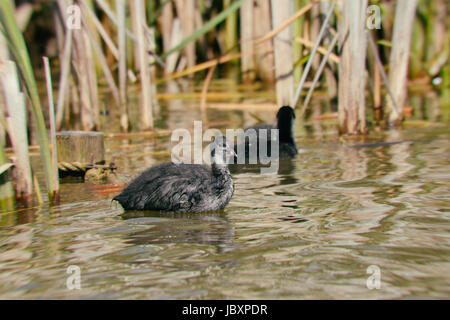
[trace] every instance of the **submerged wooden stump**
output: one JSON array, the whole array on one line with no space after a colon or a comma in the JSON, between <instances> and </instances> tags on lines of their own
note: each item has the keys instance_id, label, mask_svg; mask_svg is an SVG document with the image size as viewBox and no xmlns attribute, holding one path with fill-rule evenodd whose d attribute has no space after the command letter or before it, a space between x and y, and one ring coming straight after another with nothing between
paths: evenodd
<instances>
[{"instance_id":1,"label":"submerged wooden stump","mask_svg":"<svg viewBox=\"0 0 450 320\"><path fill-rule=\"evenodd\" d=\"M103 132L66 131L65 132L56 132L57 157L59 163L78 163L85 167L88 164L105 164L104 137Z\"/></svg>"}]
</instances>

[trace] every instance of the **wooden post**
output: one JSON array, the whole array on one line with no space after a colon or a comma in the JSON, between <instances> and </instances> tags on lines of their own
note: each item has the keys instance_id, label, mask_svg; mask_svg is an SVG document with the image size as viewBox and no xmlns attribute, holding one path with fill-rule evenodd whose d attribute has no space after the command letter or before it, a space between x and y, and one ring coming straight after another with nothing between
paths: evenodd
<instances>
[{"instance_id":1,"label":"wooden post","mask_svg":"<svg viewBox=\"0 0 450 320\"><path fill-rule=\"evenodd\" d=\"M365 109L365 69L366 47L365 21L366 15L367 0L359 1L344 1L342 11L342 19L339 25L340 41L340 46L343 46L339 66L339 97L338 108L339 128L341 133L354 134L363 134L366 132Z\"/></svg>"},{"instance_id":2,"label":"wooden post","mask_svg":"<svg viewBox=\"0 0 450 320\"><path fill-rule=\"evenodd\" d=\"M254 18L253 11L253 1L244 1L240 9L240 23L241 45L241 67L243 82L248 83L254 80L255 76L255 70L254 47L253 42L254 38L253 25L254 27L253 18Z\"/></svg>"},{"instance_id":3,"label":"wooden post","mask_svg":"<svg viewBox=\"0 0 450 320\"><path fill-rule=\"evenodd\" d=\"M396 8L393 31L391 56L390 54L389 82L392 89L393 95L397 105L401 109L396 112L394 111L395 106L390 98L388 97L386 102L388 113L389 113L388 120L390 124L398 124L402 119L402 111L407 95L407 75L413 25L417 3L417 0L398 0L396 4Z\"/></svg>"},{"instance_id":4,"label":"wooden post","mask_svg":"<svg viewBox=\"0 0 450 320\"><path fill-rule=\"evenodd\" d=\"M82 164L104 164L105 160L104 152L104 136L103 132L68 131L56 132L57 157L59 162L66 162L71 163L78 162Z\"/></svg>"},{"instance_id":5,"label":"wooden post","mask_svg":"<svg viewBox=\"0 0 450 320\"><path fill-rule=\"evenodd\" d=\"M274 37L273 43L275 58L276 91L276 93L278 106L287 105L292 105L294 94L293 62L292 38L292 24ZM293 2L288 0L271 0L272 10L272 20L273 28L276 28L293 14Z\"/></svg>"}]
</instances>

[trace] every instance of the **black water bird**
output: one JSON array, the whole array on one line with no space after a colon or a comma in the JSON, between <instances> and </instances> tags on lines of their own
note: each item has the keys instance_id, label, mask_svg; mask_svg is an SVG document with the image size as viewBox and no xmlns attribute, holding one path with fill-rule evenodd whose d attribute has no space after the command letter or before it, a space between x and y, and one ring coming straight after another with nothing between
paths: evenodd
<instances>
[{"instance_id":1,"label":"black water bird","mask_svg":"<svg viewBox=\"0 0 450 320\"><path fill-rule=\"evenodd\" d=\"M125 210L151 210L175 212L199 212L214 211L222 209L229 203L234 191L234 185L228 167L229 160L235 154L225 137L217 137L211 145L211 166L196 164L187 164L165 163L154 166L146 170L126 187L121 194L112 199L120 203Z\"/></svg>"},{"instance_id":2,"label":"black water bird","mask_svg":"<svg viewBox=\"0 0 450 320\"><path fill-rule=\"evenodd\" d=\"M245 159L248 159L250 155L250 148L256 145L257 154L259 158L259 151L260 143L264 143L265 140L267 144L267 155L271 157L271 143L278 140L279 146L279 158L292 158L296 156L298 152L294 137L294 130L295 114L293 108L289 106L282 106L277 113L277 121L275 125L267 124L263 124L250 127L244 130L245 138L244 144L245 148ZM272 136L271 129L278 129L278 136ZM237 153L242 150L242 146L235 146L235 152ZM260 134L262 129L268 130L266 136ZM255 130L256 135L249 134L250 130Z\"/></svg>"}]
</instances>

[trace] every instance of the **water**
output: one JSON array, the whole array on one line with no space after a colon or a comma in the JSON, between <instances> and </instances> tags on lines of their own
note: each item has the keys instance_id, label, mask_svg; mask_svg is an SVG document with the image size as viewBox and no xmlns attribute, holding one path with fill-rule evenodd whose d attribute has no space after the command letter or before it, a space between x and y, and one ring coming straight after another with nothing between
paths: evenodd
<instances>
[{"instance_id":1,"label":"water","mask_svg":"<svg viewBox=\"0 0 450 320\"><path fill-rule=\"evenodd\" d=\"M262 175L256 170L233 173L236 191L229 205L221 212L198 214L176 214L152 212L125 212L109 200L118 192L102 193L91 183L65 182L61 187L62 198L60 205L26 210L15 213L0 213L0 298L42 299L323 299L450 298L450 223L450 187L449 130L442 126L412 127L375 134L363 139L346 139L346 145L390 141L405 142L377 147L349 148L337 137L335 124L312 123L305 126L298 122L296 126L296 139L301 152L295 160L282 162L278 174ZM107 139L107 157L115 156L120 179L127 181L147 167L169 159L169 136L157 138ZM167 106L161 105L157 121L162 128L193 127L192 120L202 118L195 102L171 101ZM216 123L219 129L253 124L248 111L208 111L211 123ZM77 265L81 271L81 290L67 290L67 267ZM367 267L377 265L381 272L381 289L368 290L366 283L368 278ZM257 113L265 120L273 119L273 111Z\"/></svg>"}]
</instances>

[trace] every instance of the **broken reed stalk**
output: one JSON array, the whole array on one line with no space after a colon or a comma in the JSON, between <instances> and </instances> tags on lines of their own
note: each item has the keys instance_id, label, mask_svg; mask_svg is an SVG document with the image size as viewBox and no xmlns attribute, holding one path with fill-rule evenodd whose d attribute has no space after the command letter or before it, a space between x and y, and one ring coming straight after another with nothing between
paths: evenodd
<instances>
[{"instance_id":1,"label":"broken reed stalk","mask_svg":"<svg viewBox=\"0 0 450 320\"><path fill-rule=\"evenodd\" d=\"M134 0L134 5L136 20L137 36L138 40L139 62L141 79L141 89L142 93L141 104L141 122L143 130L153 129L152 99L151 76L150 78L148 57L144 35L145 29L147 25L146 20L143 0Z\"/></svg>"},{"instance_id":2,"label":"broken reed stalk","mask_svg":"<svg viewBox=\"0 0 450 320\"><path fill-rule=\"evenodd\" d=\"M312 41L316 41L321 27L321 10L323 6L322 5L320 6L316 6L311 10L309 18L310 18L310 31L309 29L310 34L309 35ZM321 58L317 56L315 56L312 65L312 70L317 71L320 63L319 59ZM325 46L326 37L325 35L322 41L323 45ZM326 12L323 14L326 15Z\"/></svg>"},{"instance_id":3,"label":"broken reed stalk","mask_svg":"<svg viewBox=\"0 0 450 320\"><path fill-rule=\"evenodd\" d=\"M67 90L69 89L70 69L71 60L72 42L72 29L68 28L67 31L64 46L61 64L61 69L59 83L59 87L58 98L56 108L56 130L60 130L62 123L64 115L65 99ZM69 113L69 110L65 111Z\"/></svg>"},{"instance_id":4,"label":"broken reed stalk","mask_svg":"<svg viewBox=\"0 0 450 320\"><path fill-rule=\"evenodd\" d=\"M118 40L119 58L119 66L118 70L119 76L119 92L121 113L120 120L122 131L128 131L129 127L129 123L127 105L127 54L126 31L126 0L116 0L116 8L118 28L117 33Z\"/></svg>"},{"instance_id":5,"label":"broken reed stalk","mask_svg":"<svg viewBox=\"0 0 450 320\"><path fill-rule=\"evenodd\" d=\"M338 109L339 132L342 134L357 135L367 133L365 110L366 53L367 43L365 29L365 16L368 0L362 0L358 1L345 1L342 10L342 18L338 25L341 51L339 69Z\"/></svg>"},{"instance_id":6,"label":"broken reed stalk","mask_svg":"<svg viewBox=\"0 0 450 320\"><path fill-rule=\"evenodd\" d=\"M206 109L206 104L208 88L215 70L217 66L217 64L215 64L209 69L202 88L201 99L201 108L203 115Z\"/></svg>"},{"instance_id":7,"label":"broken reed stalk","mask_svg":"<svg viewBox=\"0 0 450 320\"><path fill-rule=\"evenodd\" d=\"M306 110L310 100L315 87L320 77L330 55L333 49L337 42L339 33L336 33L333 38L331 43L324 57L323 57L318 69L314 77L312 84L309 89L303 105L300 112L300 118L303 118L303 116Z\"/></svg>"},{"instance_id":8,"label":"broken reed stalk","mask_svg":"<svg viewBox=\"0 0 450 320\"><path fill-rule=\"evenodd\" d=\"M106 3L102 0L95 0L95 1L99 7L103 10L107 17L119 28L119 21L118 17L116 17L110 8L107 3ZM125 31L126 37L127 37L134 42L137 42L137 36L130 31L125 24ZM157 63L163 66L164 64L161 62L163 61L161 57L157 56L154 52L151 52L152 55ZM149 3L149 7L155 3L153 1ZM116 4L116 9L117 7L117 2ZM127 3L127 1L124 2ZM152 16L151 13L150 16Z\"/></svg>"},{"instance_id":9,"label":"broken reed stalk","mask_svg":"<svg viewBox=\"0 0 450 320\"><path fill-rule=\"evenodd\" d=\"M292 105L294 95L293 61L292 36L292 28L289 23L289 27L279 28L280 25L285 25L290 16L292 15L293 7L293 3L289 0L271 0L272 18L272 26L276 29L280 30L272 40L273 44L275 63L276 94L277 104L281 106L284 105Z\"/></svg>"},{"instance_id":10,"label":"broken reed stalk","mask_svg":"<svg viewBox=\"0 0 450 320\"><path fill-rule=\"evenodd\" d=\"M87 22L85 18L85 12L78 17L82 18L76 30L72 32L73 41L72 60L72 64L75 74L77 82L75 87L72 86L72 102L73 114L81 119L81 125L83 130L93 130L98 129L99 124L98 109L99 111L98 89L96 63L100 59L94 59L91 42L87 33L92 24ZM61 0L60 10L64 20L65 14L69 4L73 2L67 0L65 6ZM98 42L98 33L95 37L95 42ZM79 5L78 9L83 9Z\"/></svg>"},{"instance_id":11,"label":"broken reed stalk","mask_svg":"<svg viewBox=\"0 0 450 320\"><path fill-rule=\"evenodd\" d=\"M98 85L97 76L96 61L95 57L93 53L91 42L87 33L88 24L85 24L83 32L83 36L86 49L86 61L88 73L89 88L90 106L83 111L82 116L82 120L85 115L88 115L87 120L89 124L88 129L91 130L99 130L99 106ZM97 43L98 33L96 38L94 35Z\"/></svg>"},{"instance_id":12,"label":"broken reed stalk","mask_svg":"<svg viewBox=\"0 0 450 320\"><path fill-rule=\"evenodd\" d=\"M299 101L301 92L303 87L315 56L316 52L321 41L324 35L326 28L327 28L329 19L330 19L336 5L337 0L334 0L331 6L328 11L325 19L324 20L316 42L313 48L306 66L305 67L299 84L297 90L295 94L294 101L292 107L295 109Z\"/></svg>"},{"instance_id":13,"label":"broken reed stalk","mask_svg":"<svg viewBox=\"0 0 450 320\"><path fill-rule=\"evenodd\" d=\"M254 28L253 18L254 20L253 9L253 1L245 1L240 9L240 22L241 44L240 44L242 56L241 57L241 69L243 81L244 83L248 83L252 82L255 78L255 59L254 55L255 47L253 41L254 34L253 26Z\"/></svg>"},{"instance_id":14,"label":"broken reed stalk","mask_svg":"<svg viewBox=\"0 0 450 320\"><path fill-rule=\"evenodd\" d=\"M91 130L96 126L93 118L91 115L92 101L89 76L90 78L90 70L88 50L85 35L84 28L87 26L83 24L80 30L73 33L73 47L72 64L75 71L76 79L76 89L79 95L81 124L83 130Z\"/></svg>"},{"instance_id":15,"label":"broken reed stalk","mask_svg":"<svg viewBox=\"0 0 450 320\"><path fill-rule=\"evenodd\" d=\"M137 37L137 41L132 43L131 44L129 40L128 42L129 45L131 49L132 47L132 52L133 53L129 54L129 58L133 63L132 65L134 70L140 71L139 56L139 37L137 33L137 25L136 8L135 1L133 0L132 1L128 1L128 3L129 9L128 7L129 16L127 20L129 20L128 24L131 25L131 30ZM133 78L129 80L133 83L137 80ZM132 72L131 68L128 73ZM129 61L128 66L130 66L130 62Z\"/></svg>"},{"instance_id":16,"label":"broken reed stalk","mask_svg":"<svg viewBox=\"0 0 450 320\"><path fill-rule=\"evenodd\" d=\"M113 23L119 28L120 23L119 22L120 18L116 17L108 5L102 0L95 0L98 5L104 12ZM137 41L136 36L129 30L125 27L125 31L126 35L127 36L134 41ZM116 4L116 9L117 7L117 2ZM125 4L127 3L124 0ZM123 0L119 0L117 1L121 1Z\"/></svg>"},{"instance_id":17,"label":"broken reed stalk","mask_svg":"<svg viewBox=\"0 0 450 320\"><path fill-rule=\"evenodd\" d=\"M241 59L241 65L242 79L244 83L251 83L255 78L255 59L254 54L255 48L253 42L253 1L245 1L242 5L241 9L239 10L240 14L241 26L241 50L242 54Z\"/></svg>"},{"instance_id":18,"label":"broken reed stalk","mask_svg":"<svg viewBox=\"0 0 450 320\"><path fill-rule=\"evenodd\" d=\"M382 104L381 106L382 100L381 91L382 81L380 72L379 67L376 61L375 62L375 57L372 50L368 48L368 58L367 60L368 64L368 68L371 72L371 74L368 74L368 83L372 92L372 96L371 96L373 104L374 114L374 119L377 123L382 120ZM367 35L368 38L371 35ZM378 52L378 45L377 50Z\"/></svg>"},{"instance_id":19,"label":"broken reed stalk","mask_svg":"<svg viewBox=\"0 0 450 320\"><path fill-rule=\"evenodd\" d=\"M85 20L86 15L82 14L83 23L86 25L86 31L89 38L93 47L94 51L98 58L103 71L103 73L110 89L116 105L120 105L119 91L115 83L114 78L108 65L106 58L103 53L99 43L95 39L89 24ZM86 10L85 6L83 4L81 7L82 12Z\"/></svg>"},{"instance_id":20,"label":"broken reed stalk","mask_svg":"<svg viewBox=\"0 0 450 320\"><path fill-rule=\"evenodd\" d=\"M238 17L236 11L228 16L225 22L225 49L228 53L231 50L235 52L236 50L236 46L235 46L238 41L237 36L238 32L237 27ZM225 9L229 7L232 1L230 0L223 0L223 5L224 9Z\"/></svg>"},{"instance_id":21,"label":"broken reed stalk","mask_svg":"<svg viewBox=\"0 0 450 320\"><path fill-rule=\"evenodd\" d=\"M366 31L370 49L371 49L375 59L376 64L378 65L378 69L380 73L385 85L389 95L390 96L395 107L391 110L395 113L396 113L398 112L399 108L393 94L390 84L382 63L377 50L376 47L375 43L369 31L368 30ZM396 114L397 118L399 115Z\"/></svg>"},{"instance_id":22,"label":"broken reed stalk","mask_svg":"<svg viewBox=\"0 0 450 320\"><path fill-rule=\"evenodd\" d=\"M174 18L173 21L171 31L169 47L167 50L170 50L170 48L175 47L182 39L181 27L180 22L178 18ZM166 62L164 70L165 75L166 74L171 74L175 72L176 66L179 56L179 51L174 51L173 53L169 54L166 58Z\"/></svg>"},{"instance_id":23,"label":"broken reed stalk","mask_svg":"<svg viewBox=\"0 0 450 320\"><path fill-rule=\"evenodd\" d=\"M119 57L119 55L118 50L111 38L106 31L103 26L101 22L100 22L95 14L90 7L86 5L83 1L80 2L83 11L88 13L89 19L93 24L104 41L108 48L116 59L117 61Z\"/></svg>"},{"instance_id":24,"label":"broken reed stalk","mask_svg":"<svg viewBox=\"0 0 450 320\"><path fill-rule=\"evenodd\" d=\"M293 23L293 38L295 39L302 36L304 28L305 17L304 15L296 19ZM303 45L296 40L293 44L293 56L294 62L299 61L303 56ZM294 64L294 83L298 83L300 80L303 68L302 69L302 64ZM294 0L294 11L297 12L305 5L306 1L304 0Z\"/></svg>"},{"instance_id":25,"label":"broken reed stalk","mask_svg":"<svg viewBox=\"0 0 450 320\"><path fill-rule=\"evenodd\" d=\"M16 198L23 200L24 204L28 207L32 204L32 194L33 190L32 185L31 168L28 149L27 126L26 116L25 97L24 93L20 91L19 80L15 63L9 60L3 63L0 74L6 106L8 113L6 119L8 132L14 152L16 158L15 163L16 177Z\"/></svg>"},{"instance_id":26,"label":"broken reed stalk","mask_svg":"<svg viewBox=\"0 0 450 320\"><path fill-rule=\"evenodd\" d=\"M402 120L403 114L402 110L406 100L407 94L407 88L409 55L411 44L411 40L413 25L417 4L417 0L398 0L396 3L391 52L389 60L389 81L393 95L392 99L387 99L387 107L389 114L388 119L390 124L397 124ZM433 46L428 47L433 49Z\"/></svg>"},{"instance_id":27,"label":"broken reed stalk","mask_svg":"<svg viewBox=\"0 0 450 320\"><path fill-rule=\"evenodd\" d=\"M175 4L177 11L177 13L181 23L183 36L186 38L193 34L195 29L195 21L194 17L195 11L195 0L175 0ZM187 60L187 67L189 68L194 66L196 61L195 46L195 41L189 41L183 49Z\"/></svg>"},{"instance_id":28,"label":"broken reed stalk","mask_svg":"<svg viewBox=\"0 0 450 320\"><path fill-rule=\"evenodd\" d=\"M35 187L36 199L37 203L40 205L42 205L43 204L43 200L39 184L38 180L35 174L33 174L33 183Z\"/></svg>"},{"instance_id":29,"label":"broken reed stalk","mask_svg":"<svg viewBox=\"0 0 450 320\"><path fill-rule=\"evenodd\" d=\"M73 5L73 0L57 0L57 5L54 9L54 14L53 14L56 33L56 37L58 46L58 53L60 69L60 74L58 94L58 99L56 105L56 119L57 131L62 127L63 120L67 124L69 124L71 113L71 101L70 97L72 88L71 87L73 76L71 72L71 64L73 45L73 34L71 28L66 28L69 14L71 10L67 10L67 6ZM69 47L69 38L67 38L70 30L70 49ZM64 79L67 75L67 84L64 84ZM74 102L72 100L72 108Z\"/></svg>"},{"instance_id":30,"label":"broken reed stalk","mask_svg":"<svg viewBox=\"0 0 450 320\"><path fill-rule=\"evenodd\" d=\"M266 0L254 0L253 15L258 18L253 20L253 39L260 39L265 35L272 31L272 25L270 1ZM255 58L256 72L258 77L265 83L272 84L275 82L275 75L273 71L274 61L274 53L269 53L264 55L256 55ZM265 41L256 48L255 46L255 51L273 51L273 41Z\"/></svg>"},{"instance_id":31,"label":"broken reed stalk","mask_svg":"<svg viewBox=\"0 0 450 320\"><path fill-rule=\"evenodd\" d=\"M173 9L172 1L167 2L169 3L164 3L163 6L161 14L161 32L163 43L163 50L164 52L169 50L171 46L172 32L172 28L174 20Z\"/></svg>"},{"instance_id":32,"label":"broken reed stalk","mask_svg":"<svg viewBox=\"0 0 450 320\"><path fill-rule=\"evenodd\" d=\"M52 82L51 77L51 72L48 57L43 57L47 90L49 106L49 111L50 133L50 139L52 148L51 152L52 158L53 183L55 187L55 194L59 193L59 187L58 164L57 158L56 139L56 129L54 109L53 94Z\"/></svg>"},{"instance_id":33,"label":"broken reed stalk","mask_svg":"<svg viewBox=\"0 0 450 320\"><path fill-rule=\"evenodd\" d=\"M324 75L324 83L327 89L328 97L330 100L337 96L337 80L335 77L336 66L330 63L327 68L323 69ZM326 1L322 1L320 5L320 14L324 16L327 12L331 3ZM323 45L328 45L332 42L332 38L336 33L330 27L330 32L329 36L324 39ZM333 16L330 22L330 26L334 24L334 18Z\"/></svg>"}]
</instances>

